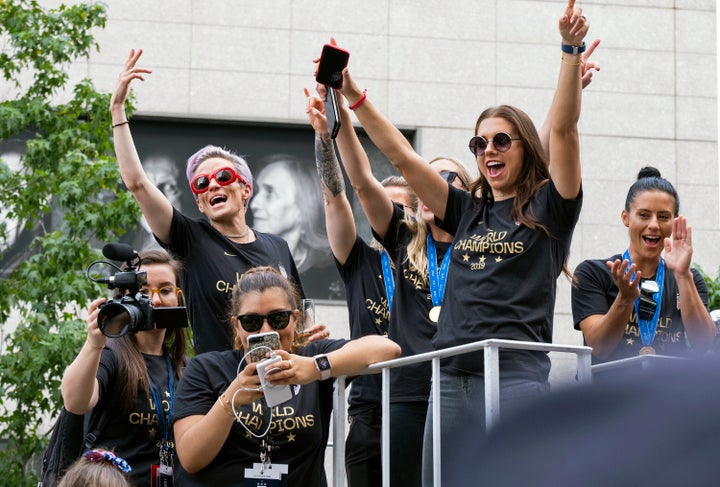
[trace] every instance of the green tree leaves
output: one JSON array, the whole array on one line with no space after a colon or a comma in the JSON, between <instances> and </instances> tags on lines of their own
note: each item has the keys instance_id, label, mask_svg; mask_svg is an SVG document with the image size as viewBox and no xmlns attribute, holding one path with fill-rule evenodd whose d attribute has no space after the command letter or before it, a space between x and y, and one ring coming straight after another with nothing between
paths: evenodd
<instances>
[{"instance_id":1,"label":"green tree leaves","mask_svg":"<svg viewBox=\"0 0 720 487\"><path fill-rule=\"evenodd\" d=\"M23 230L34 237L28 249L23 249L8 270L9 237L7 225L0 225L0 322L4 339L0 356L0 439L7 441L6 448L0 447L0 469L3 473L2 485L31 486L37 482L38 469L29 465L31 457L41 455L47 441L44 419L56 416L60 406L59 383L65 367L71 362L85 337L84 310L88 301L106 292L85 278L85 267L100 256L97 248L137 223L140 213L131 195L121 190L119 173L113 153L109 109L110 94L99 93L88 79L68 87L68 66L97 47L91 31L106 26L106 7L100 3L86 3L47 9L29 0L0 0L0 71L6 83L14 89L10 99L0 101L0 142L27 140L19 171L0 160L0 211L8 217L20 220ZM68 101L58 104L55 95L61 91L72 94Z\"/></svg>"}]
</instances>

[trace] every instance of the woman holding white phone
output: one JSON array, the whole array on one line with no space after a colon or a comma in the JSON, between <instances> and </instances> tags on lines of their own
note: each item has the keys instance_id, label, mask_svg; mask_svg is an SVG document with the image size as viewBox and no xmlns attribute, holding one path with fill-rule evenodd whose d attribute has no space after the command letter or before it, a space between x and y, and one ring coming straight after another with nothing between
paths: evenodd
<instances>
[{"instance_id":1,"label":"woman holding white phone","mask_svg":"<svg viewBox=\"0 0 720 487\"><path fill-rule=\"evenodd\" d=\"M333 384L328 378L357 374L371 364L400 356L400 347L392 341L380 336L370 336L351 341L326 339L312 342L295 353L291 353L299 311L299 299L290 281L273 268L259 267L246 271L235 286L231 307L230 320L237 337L236 350L203 354L191 360L179 385L174 411L174 428L178 455L181 464L175 481L190 486L219 485L243 485L246 479L261 479L262 469L272 463L273 471L287 476L288 485L326 485L324 466L324 452L327 445L332 404ZM266 383L278 386L292 385L292 398L274 407L267 406L256 370L258 363L247 363L244 350L248 350L248 336L254 332L278 332L281 348L273 352L278 359L267 372Z\"/></svg>"}]
</instances>

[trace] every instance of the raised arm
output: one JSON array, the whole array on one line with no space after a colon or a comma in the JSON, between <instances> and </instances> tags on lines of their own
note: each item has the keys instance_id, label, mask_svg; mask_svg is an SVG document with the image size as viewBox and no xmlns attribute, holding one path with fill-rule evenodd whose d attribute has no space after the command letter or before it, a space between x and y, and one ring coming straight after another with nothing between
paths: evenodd
<instances>
[{"instance_id":1,"label":"raised arm","mask_svg":"<svg viewBox=\"0 0 720 487\"><path fill-rule=\"evenodd\" d=\"M369 159L357 136L352 122L352 118L344 97L338 95L339 111L341 118L341 127L336 142L343 166L344 166L351 184L359 199L370 224L374 231L382 238L386 235L393 213L393 203L378 180L374 177Z\"/></svg>"},{"instance_id":2,"label":"raised arm","mask_svg":"<svg viewBox=\"0 0 720 487\"><path fill-rule=\"evenodd\" d=\"M443 219L447 202L448 186L444 179L418 154L414 150L411 145L403 135L372 103L365 92L361 91L351 77L347 68L343 72L343 83L342 94L352 106L356 106L354 112L373 142L398 170L425 205L438 217ZM341 156L354 188L356 184L350 172L349 166L346 162L341 140L337 140ZM350 116L348 108L344 107L341 112L343 119L343 124L350 126ZM366 210L369 219L371 214Z\"/></svg>"},{"instance_id":3,"label":"raised arm","mask_svg":"<svg viewBox=\"0 0 720 487\"><path fill-rule=\"evenodd\" d=\"M679 305L683 324L688 341L693 348L698 351L705 351L713 344L716 333L715 325L698 292L690 266L692 261L692 229L687 224L686 218L680 215L673 222L672 237L665 238L664 245L664 256L667 267L672 271L677 283L680 301Z\"/></svg>"},{"instance_id":4,"label":"raised arm","mask_svg":"<svg viewBox=\"0 0 720 487\"><path fill-rule=\"evenodd\" d=\"M316 166L321 182L325 203L325 221L328 238L333 255L342 265L346 262L356 239L357 232L351 207L346 195L344 182L339 163L336 156L334 146L328 130L327 119L324 112L324 103L319 96L311 96L306 88L305 93L307 100L307 112L309 120L315 131L315 154Z\"/></svg>"},{"instance_id":5,"label":"raised arm","mask_svg":"<svg viewBox=\"0 0 720 487\"><path fill-rule=\"evenodd\" d=\"M144 81L144 74L152 73L149 69L135 67L142 53L142 49L132 49L120 75L114 92L111 98L110 107L112 119L115 154L118 161L121 176L127 188L131 191L154 234L163 242L168 242L173 209L171 203L166 197L148 178L141 164L132 136L125 112L125 104L129 94L130 84L133 80L138 79Z\"/></svg>"},{"instance_id":6,"label":"raised arm","mask_svg":"<svg viewBox=\"0 0 720 487\"><path fill-rule=\"evenodd\" d=\"M577 125L580 116L582 80L581 76L582 68L581 53L575 54L563 52L557 88L554 96L551 120L549 149L550 161L550 175L560 195L566 199L573 199L578 196L581 182L581 171L579 157L579 141ZM567 46L581 46L589 26L582 14L582 10L574 7L575 0L569 0L563 16L559 21L559 29L563 44Z\"/></svg>"},{"instance_id":7,"label":"raised arm","mask_svg":"<svg viewBox=\"0 0 720 487\"><path fill-rule=\"evenodd\" d=\"M100 298L91 303L87 320L87 328L88 332L86 340L78 355L66 369L61 382L61 391L65 408L70 412L77 414L83 414L95 407L99 398L99 385L96 377L103 348L107 341L107 337L99 330L97 320L99 312L98 308L106 299Z\"/></svg>"},{"instance_id":8,"label":"raised arm","mask_svg":"<svg viewBox=\"0 0 720 487\"><path fill-rule=\"evenodd\" d=\"M600 43L600 39L596 39L593 43L588 46L586 51L581 55L582 79L582 88L583 90L592 82L594 71L599 71L600 67L599 64L590 61L589 58ZM553 112L555 105L555 98L554 96L545 119L538 132L544 151L549 154L549 146L550 130Z\"/></svg>"}]
</instances>

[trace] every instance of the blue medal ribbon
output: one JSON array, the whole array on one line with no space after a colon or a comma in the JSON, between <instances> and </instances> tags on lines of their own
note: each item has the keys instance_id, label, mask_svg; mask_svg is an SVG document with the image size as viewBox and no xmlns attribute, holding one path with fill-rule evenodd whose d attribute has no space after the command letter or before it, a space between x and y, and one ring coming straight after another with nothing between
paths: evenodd
<instances>
[{"instance_id":1,"label":"blue medal ribbon","mask_svg":"<svg viewBox=\"0 0 720 487\"><path fill-rule=\"evenodd\" d=\"M163 447L164 449L168 448L170 415L172 413L174 397L174 372L171 361L170 354L166 351L164 351L164 356L166 360L168 373L169 410L166 416L162 406L162 398L158 387L154 383L149 373L148 375L151 392L157 416L158 423L163 435Z\"/></svg>"},{"instance_id":2,"label":"blue medal ribbon","mask_svg":"<svg viewBox=\"0 0 720 487\"><path fill-rule=\"evenodd\" d=\"M392 312L392 306L395 286L394 281L390 259L389 255L384 248L381 252L381 263L383 275L383 279L385 288L388 306L388 312Z\"/></svg>"},{"instance_id":3,"label":"blue medal ribbon","mask_svg":"<svg viewBox=\"0 0 720 487\"><path fill-rule=\"evenodd\" d=\"M442 304L449 266L452 245L448 246L439 269L437 265L437 254L435 244L432 237L428 232L427 239L427 251L429 278L431 297L433 306L439 306Z\"/></svg>"},{"instance_id":4,"label":"blue medal ribbon","mask_svg":"<svg viewBox=\"0 0 720 487\"><path fill-rule=\"evenodd\" d=\"M638 311L640 298L635 299L634 306L635 312L637 317L638 325L643 345L648 346L652 345L656 332L660 312L662 304L662 298L664 283L664 275L665 267L664 260L661 256L655 277L655 280L658 286L658 292L653 294L653 299L657 304L656 310L651 320L647 320L641 319ZM629 260L628 268L632 263L628 248L623 254L623 260Z\"/></svg>"}]
</instances>

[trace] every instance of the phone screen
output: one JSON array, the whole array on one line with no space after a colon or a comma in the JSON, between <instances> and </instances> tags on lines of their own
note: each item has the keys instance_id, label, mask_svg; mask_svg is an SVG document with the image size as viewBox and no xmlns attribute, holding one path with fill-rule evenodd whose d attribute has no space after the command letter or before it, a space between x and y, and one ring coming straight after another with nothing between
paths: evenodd
<instances>
[{"instance_id":1,"label":"phone screen","mask_svg":"<svg viewBox=\"0 0 720 487\"><path fill-rule=\"evenodd\" d=\"M152 316L156 328L163 328L167 329L174 328L183 328L188 327L188 318L185 306L180 306L176 307L156 307L152 308Z\"/></svg>"},{"instance_id":2,"label":"phone screen","mask_svg":"<svg viewBox=\"0 0 720 487\"><path fill-rule=\"evenodd\" d=\"M339 88L342 86L342 71L347 65L349 58L349 52L326 43L323 47L316 77L316 81L330 87Z\"/></svg>"},{"instance_id":3,"label":"phone screen","mask_svg":"<svg viewBox=\"0 0 720 487\"><path fill-rule=\"evenodd\" d=\"M273 331L273 332L260 333L247 336L248 344L248 362L255 362L263 360L268 357L267 356L269 349L276 350L280 348L280 343L279 334Z\"/></svg>"}]
</instances>

